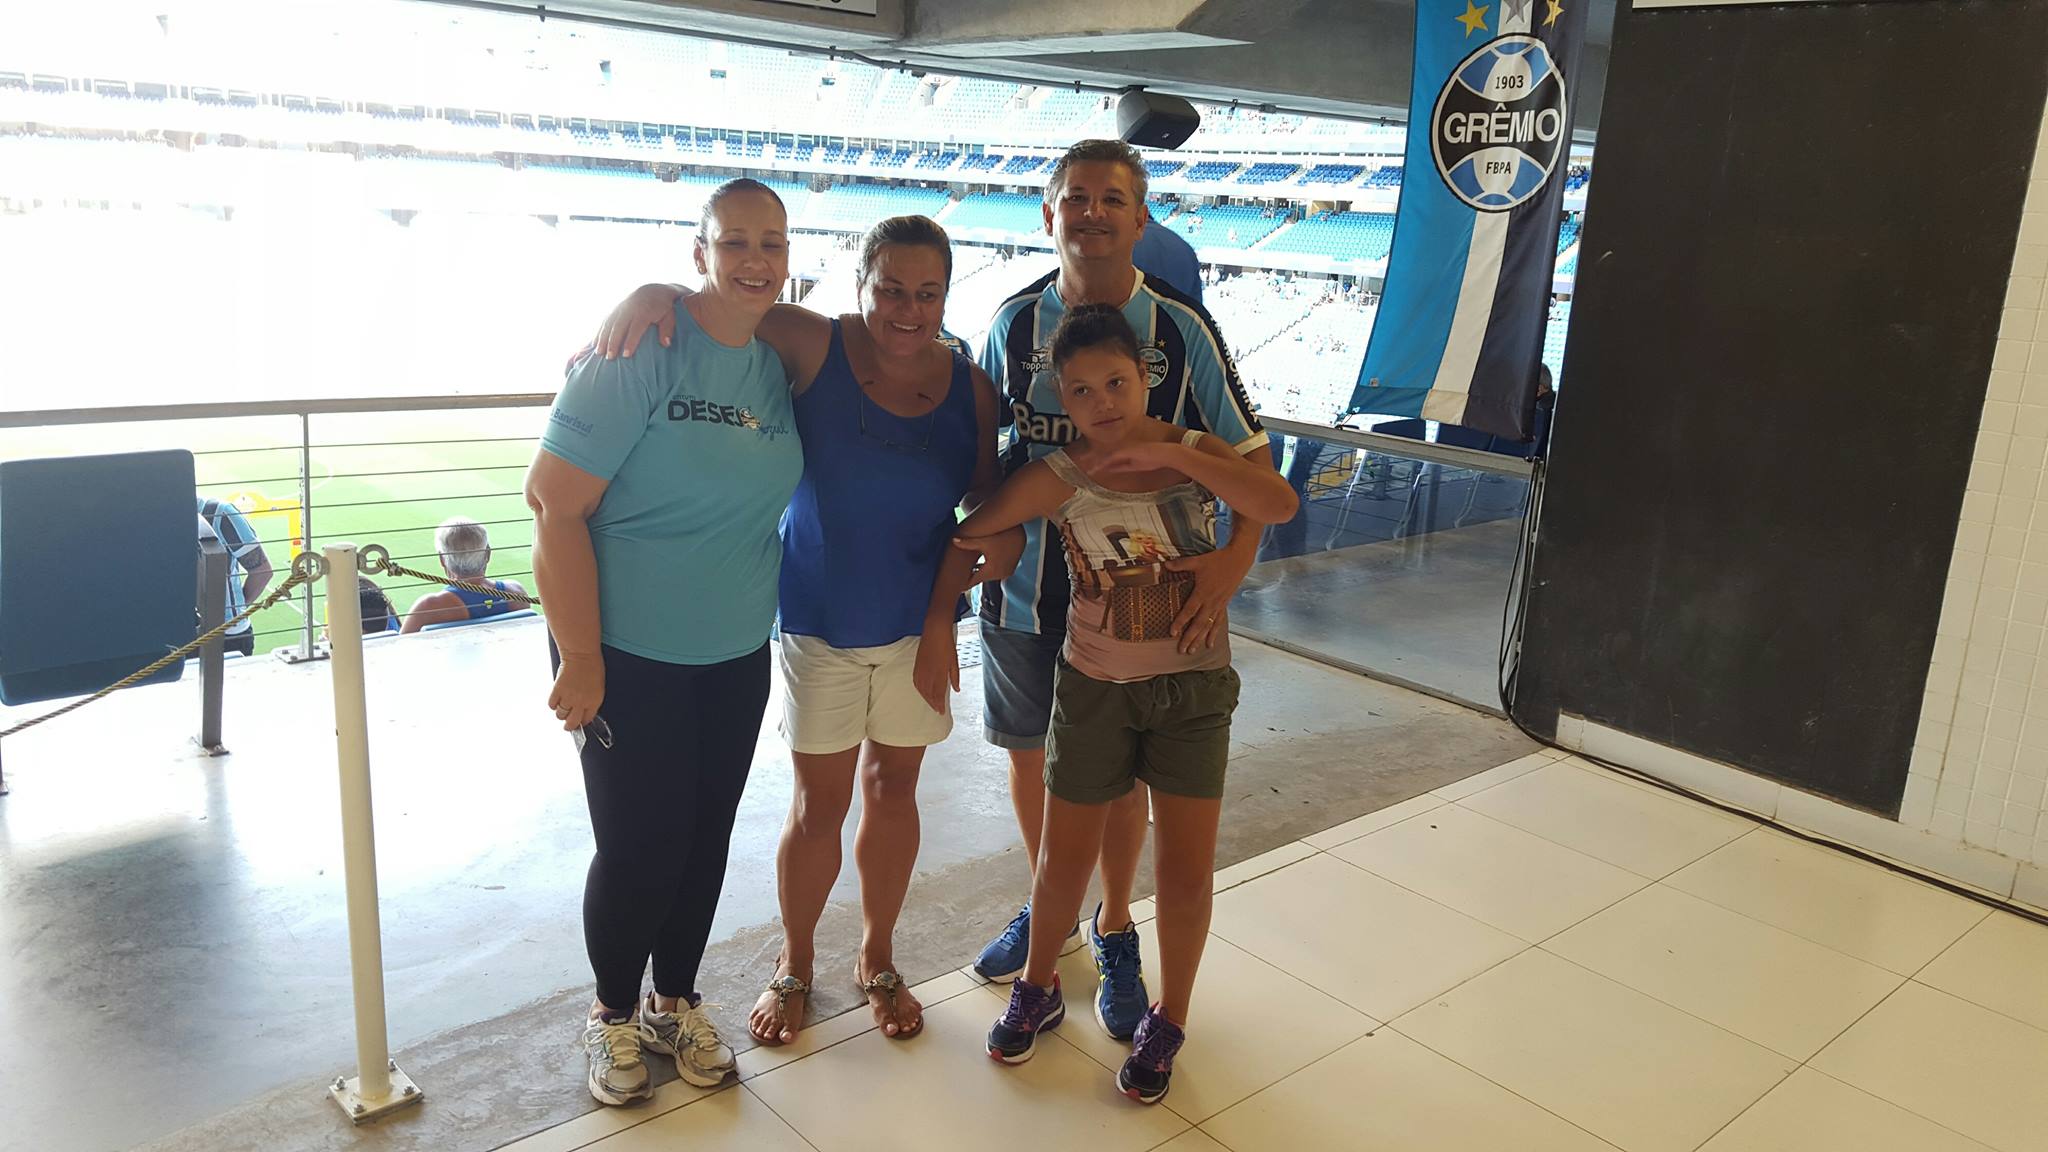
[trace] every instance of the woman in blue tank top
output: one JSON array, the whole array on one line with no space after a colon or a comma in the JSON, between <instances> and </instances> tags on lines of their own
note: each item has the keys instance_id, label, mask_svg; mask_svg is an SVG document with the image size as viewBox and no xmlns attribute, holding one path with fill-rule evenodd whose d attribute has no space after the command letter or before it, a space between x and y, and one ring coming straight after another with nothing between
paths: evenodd
<instances>
[{"instance_id":1,"label":"woman in blue tank top","mask_svg":"<svg viewBox=\"0 0 2048 1152\"><path fill-rule=\"evenodd\" d=\"M998 403L991 382L971 360L938 342L951 272L950 243L940 225L915 215L881 221L864 238L858 275L861 313L829 319L790 304L773 308L758 330L790 369L806 466L782 522L779 661L785 686L782 726L796 770L796 787L777 855L785 942L775 974L752 1013L750 1029L762 1044L787 1044L800 1030L813 971L815 927L841 867L841 832L857 780L864 800L855 846L863 903L863 942L855 974L884 1034L904 1039L921 1030L922 1012L892 964L892 934L920 841L915 789L924 750L951 732L949 692L959 681L953 616L927 613L929 591L956 524L954 509L1001 480L994 447ZM671 315L678 288L651 284L617 308L597 342L607 354L630 349L628 341Z\"/></svg>"}]
</instances>

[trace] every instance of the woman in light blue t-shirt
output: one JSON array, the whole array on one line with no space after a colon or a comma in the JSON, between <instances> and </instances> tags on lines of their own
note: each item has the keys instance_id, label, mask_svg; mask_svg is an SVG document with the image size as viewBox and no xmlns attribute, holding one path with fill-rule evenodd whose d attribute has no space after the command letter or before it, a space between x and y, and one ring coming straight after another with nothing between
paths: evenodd
<instances>
[{"instance_id":1,"label":"woman in light blue t-shirt","mask_svg":"<svg viewBox=\"0 0 2048 1152\"><path fill-rule=\"evenodd\" d=\"M781 554L776 525L803 470L787 374L777 354L753 335L788 277L786 213L771 188L744 178L719 186L706 205L693 251L706 290L675 304L673 341L631 360L585 355L574 364L553 408L525 489L536 519L533 569L559 659L549 707L577 738L597 849L586 882L583 928L598 991L584 1030L589 1090L601 1103L620 1104L652 1094L642 1047L675 1057L679 1076L695 1086L715 1086L733 1071L733 1054L703 1009L694 984L721 890L734 814L747 778L769 690L769 647ZM654 990L643 1000L640 980L651 956Z\"/></svg>"}]
</instances>

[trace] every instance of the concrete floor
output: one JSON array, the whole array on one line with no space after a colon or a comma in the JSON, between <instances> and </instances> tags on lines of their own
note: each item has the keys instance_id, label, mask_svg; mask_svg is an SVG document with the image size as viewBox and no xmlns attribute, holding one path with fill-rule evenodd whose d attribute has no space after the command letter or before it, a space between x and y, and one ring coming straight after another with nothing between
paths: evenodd
<instances>
[{"instance_id":1,"label":"concrete floor","mask_svg":"<svg viewBox=\"0 0 2048 1152\"><path fill-rule=\"evenodd\" d=\"M429 1095L424 1105L358 1132L325 1100L324 1083L354 1063L328 676L323 666L229 663L226 758L205 760L185 740L197 713L197 682L135 690L6 742L10 795L0 802L0 1075L8 1105L0 1150L327 1148L486 1150L586 1112L576 1026L590 991L580 935L580 894L591 838L569 742L538 705L547 685L545 644L538 620L374 643L368 655L385 958L393 1051ZM1236 653L1245 682L1219 854L1220 867L1512 758L1530 746L1503 722L1240 640ZM1013 913L1027 878L1007 802L1004 759L979 739L979 669L965 671L955 737L932 751L923 780L923 854L899 931L898 964L913 984L959 966ZM701 985L735 1039L777 949L772 852L789 796L789 761L769 721L740 815L728 879ZM815 1014L830 1016L858 1004L849 973L859 925L850 869L822 923ZM0 724L36 710L0 710Z\"/></svg>"},{"instance_id":2,"label":"concrete floor","mask_svg":"<svg viewBox=\"0 0 2048 1152\"><path fill-rule=\"evenodd\" d=\"M1502 520L1265 562L1255 566L1256 586L1240 592L1231 605L1232 625L1241 631L1388 680L1498 713L1498 659L1503 607L1521 521Z\"/></svg>"}]
</instances>

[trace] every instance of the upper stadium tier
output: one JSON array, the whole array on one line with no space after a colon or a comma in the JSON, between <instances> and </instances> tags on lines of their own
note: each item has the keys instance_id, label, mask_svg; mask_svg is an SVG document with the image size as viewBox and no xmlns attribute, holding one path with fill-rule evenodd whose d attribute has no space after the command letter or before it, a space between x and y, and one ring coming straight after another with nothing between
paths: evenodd
<instances>
[{"instance_id":1,"label":"upper stadium tier","mask_svg":"<svg viewBox=\"0 0 2048 1152\"><path fill-rule=\"evenodd\" d=\"M880 68L858 61L692 37L435 10L431 5L375 5L308 34L303 15L255 7L182 12L168 25L138 10L114 10L86 22L40 17L31 9L0 13L0 132L23 122L75 130L172 131L285 143L350 144L466 154L505 153L648 164L670 163L1030 188L1042 185L1056 152L1078 139L1115 134L1114 96L1061 87ZM1156 154L1153 192L1301 201L1336 200L1368 212L1389 210L1398 189L1405 130L1399 126L1204 104L1202 126L1178 154Z\"/></svg>"},{"instance_id":2,"label":"upper stadium tier","mask_svg":"<svg viewBox=\"0 0 2048 1152\"><path fill-rule=\"evenodd\" d=\"M123 134L189 133L204 139L377 149L463 156L535 157L602 165L734 169L785 174L791 178L852 176L979 187L1042 188L1061 149L1087 131L1064 137L1055 145L946 143L908 134L883 138L883 130L898 126L879 110L861 138L481 108L384 105L196 86L175 89L136 80L76 81L50 74L0 69L0 133ZM1267 160L1243 153L1221 157L1191 151L1148 156L1150 192L1181 197L1220 197L1302 203L1336 200L1362 211L1392 211L1398 199L1402 162L1399 154L1342 156L1308 153ZM1583 209L1589 177L1575 165L1564 205L1568 212Z\"/></svg>"}]
</instances>

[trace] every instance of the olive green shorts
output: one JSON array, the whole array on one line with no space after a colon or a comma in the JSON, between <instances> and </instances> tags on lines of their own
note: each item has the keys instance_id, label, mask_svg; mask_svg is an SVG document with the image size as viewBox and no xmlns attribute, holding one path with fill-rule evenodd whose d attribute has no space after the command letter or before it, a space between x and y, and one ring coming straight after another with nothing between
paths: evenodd
<instances>
[{"instance_id":1,"label":"olive green shorts","mask_svg":"<svg viewBox=\"0 0 2048 1152\"><path fill-rule=\"evenodd\" d=\"M1051 725L1046 744L1045 785L1053 795L1075 804L1107 803L1128 794L1139 780L1160 791L1191 798L1217 799L1222 796L1229 752L1231 719L1239 698L1240 680L1233 668L1174 673L1132 682L1101 681L1077 671L1061 657L1055 672Z\"/></svg>"}]
</instances>

